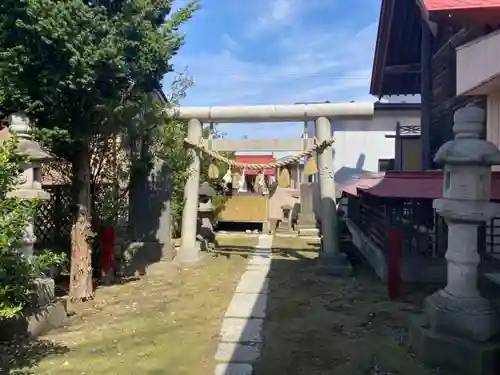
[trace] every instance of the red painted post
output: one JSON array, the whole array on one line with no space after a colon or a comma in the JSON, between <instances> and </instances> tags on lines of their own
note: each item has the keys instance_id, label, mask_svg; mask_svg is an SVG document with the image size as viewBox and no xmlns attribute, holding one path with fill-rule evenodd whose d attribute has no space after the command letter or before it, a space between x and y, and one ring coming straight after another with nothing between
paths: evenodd
<instances>
[{"instance_id":1,"label":"red painted post","mask_svg":"<svg viewBox=\"0 0 500 375\"><path fill-rule=\"evenodd\" d=\"M390 299L395 299L400 297L402 284L401 269L401 261L403 240L402 231L395 227L389 226L387 233L388 268L388 273L387 284L388 294Z\"/></svg>"},{"instance_id":2,"label":"red painted post","mask_svg":"<svg viewBox=\"0 0 500 375\"><path fill-rule=\"evenodd\" d=\"M115 244L115 231L114 227L110 226L103 226L101 234L100 259L100 272L101 280L105 283L110 283L114 276L115 258L114 250Z\"/></svg>"}]
</instances>

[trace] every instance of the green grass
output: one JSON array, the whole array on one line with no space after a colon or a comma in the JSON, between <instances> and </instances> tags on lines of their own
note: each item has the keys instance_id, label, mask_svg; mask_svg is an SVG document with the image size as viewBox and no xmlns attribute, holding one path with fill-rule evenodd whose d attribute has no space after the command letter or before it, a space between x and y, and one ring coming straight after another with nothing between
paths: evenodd
<instances>
[{"instance_id":1,"label":"green grass","mask_svg":"<svg viewBox=\"0 0 500 375\"><path fill-rule=\"evenodd\" d=\"M265 341L263 355L257 363L255 369L255 375L283 374L292 375L325 375L329 374L350 375L368 375L376 362L384 372L395 372L399 375L433 375L408 350L406 344L406 329L409 316L418 309L413 301L401 302L388 300L385 285L369 273L358 273L355 278L338 278L318 275L315 271L314 260L317 256L317 252L306 240L275 237L273 247L278 248L290 247L294 249L286 257L280 252L274 257L270 276L270 287L264 336Z\"/></svg>"},{"instance_id":2,"label":"green grass","mask_svg":"<svg viewBox=\"0 0 500 375\"><path fill-rule=\"evenodd\" d=\"M76 316L72 317L67 327L56 330L43 337L44 342L67 353L49 355L41 359L31 370L32 375L52 375L56 374L75 375L126 375L149 374L198 375L212 373L215 366L213 357L216 350L221 320L228 305L240 276L244 271L245 263L242 257L233 257L229 260L207 256L199 267L177 267L170 263L159 263L151 266L146 277L138 281L99 289L95 300L75 307Z\"/></svg>"}]
</instances>

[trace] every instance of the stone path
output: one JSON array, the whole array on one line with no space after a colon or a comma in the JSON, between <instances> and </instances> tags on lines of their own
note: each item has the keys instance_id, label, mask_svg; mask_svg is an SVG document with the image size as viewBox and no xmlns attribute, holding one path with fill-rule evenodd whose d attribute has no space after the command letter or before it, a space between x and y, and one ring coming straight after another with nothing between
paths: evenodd
<instances>
[{"instance_id":1,"label":"stone path","mask_svg":"<svg viewBox=\"0 0 500 375\"><path fill-rule=\"evenodd\" d=\"M246 271L242 276L224 317L221 329L218 349L215 355L215 360L220 363L216 366L214 375L252 375L252 365L261 353L263 338L262 334L266 310L267 296L269 285L268 273L271 265L271 256L272 236L266 235L260 235L254 254L249 263Z\"/></svg>"}]
</instances>

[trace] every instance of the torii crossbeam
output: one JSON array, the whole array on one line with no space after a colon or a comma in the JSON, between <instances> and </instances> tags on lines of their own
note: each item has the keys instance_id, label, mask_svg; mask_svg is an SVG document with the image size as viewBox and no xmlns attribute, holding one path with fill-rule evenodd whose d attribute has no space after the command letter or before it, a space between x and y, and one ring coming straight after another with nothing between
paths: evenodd
<instances>
[{"instance_id":1,"label":"torii crossbeam","mask_svg":"<svg viewBox=\"0 0 500 375\"><path fill-rule=\"evenodd\" d=\"M195 144L203 144L202 123L249 123L272 122L294 122L315 121L315 135L319 142L330 140L332 136L332 123L337 119L364 119L373 117L374 111L374 103L331 103L307 104L251 106L189 107L181 107L167 111L173 116L182 120L188 120L188 140ZM338 225L335 202L336 194L333 163L333 147L324 147L318 154L318 161L321 209L322 254L334 267L341 266L345 261L341 256L339 246ZM180 261L188 263L198 261L200 256L196 241L196 223L198 211L198 193L200 177L200 150L191 149L192 161L190 168L191 172L185 187L186 200L183 211L181 247L177 256ZM286 146L288 150L304 146L303 140L266 139L268 140L211 141L214 149L219 151L254 150L283 151Z\"/></svg>"}]
</instances>

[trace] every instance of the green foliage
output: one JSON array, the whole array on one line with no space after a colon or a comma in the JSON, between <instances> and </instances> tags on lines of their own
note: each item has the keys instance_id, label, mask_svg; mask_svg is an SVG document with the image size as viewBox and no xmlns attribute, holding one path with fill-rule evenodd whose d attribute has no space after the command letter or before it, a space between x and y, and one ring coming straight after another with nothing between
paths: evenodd
<instances>
[{"instance_id":1,"label":"green foliage","mask_svg":"<svg viewBox=\"0 0 500 375\"><path fill-rule=\"evenodd\" d=\"M189 174L188 168L190 167L191 158L185 145L184 140L187 135L187 123L164 115L161 115L157 129L155 143L156 147L155 152L157 157L166 162L170 169L171 205L171 209L172 229L175 236L179 235L181 227L182 213L184 202L184 186ZM167 98L169 106L174 107L178 106L179 102L186 96L187 91L193 84L192 80L185 72L177 77L172 84Z\"/></svg>"},{"instance_id":2,"label":"green foliage","mask_svg":"<svg viewBox=\"0 0 500 375\"><path fill-rule=\"evenodd\" d=\"M190 1L182 8L172 12L174 0L27 0L1 0L0 5L0 111L4 112L23 110L28 114L35 128L38 139L56 155L72 162L72 167L75 225L86 227L94 223L91 213L96 204L90 199L91 187L89 168L92 161L92 143L96 137L113 138L125 134L133 140L150 137L146 133L152 129L143 129L135 120L143 116L144 96L158 90L164 75L172 71L171 59L184 43L184 35L180 29L198 8L198 0ZM73 299L91 299L90 259L88 241L82 238L82 230L76 230L73 240L75 258L72 269L70 292ZM112 194L117 206L121 195L115 185ZM114 211L100 205L107 221ZM132 134L139 131L139 138Z\"/></svg>"},{"instance_id":3,"label":"green foliage","mask_svg":"<svg viewBox=\"0 0 500 375\"><path fill-rule=\"evenodd\" d=\"M20 177L20 168L24 160L16 156L17 140L15 135L0 144L0 267L0 318L11 318L21 311L30 301L33 288L32 281L33 277L32 268L19 251L19 242L23 237L25 228L33 216L33 212L36 202L17 198L10 195Z\"/></svg>"},{"instance_id":4,"label":"green foliage","mask_svg":"<svg viewBox=\"0 0 500 375\"><path fill-rule=\"evenodd\" d=\"M184 194L184 189L185 183L189 175L189 167L192 160L184 142L187 135L187 122L178 120L163 115L159 117L159 125L157 128L155 144L157 145L156 152L156 156L164 161L170 166L171 174L171 213L174 236L180 235L183 208L185 199ZM200 183L208 181L214 189L217 185L222 183L222 179L228 168L226 164L213 160L205 155L202 155L200 170ZM172 84L167 99L169 106L173 108L179 105L179 101L185 97L188 89L194 84L186 71L177 77ZM217 130L217 126L207 127L203 128L203 137L208 138L212 130L212 139L220 139L225 135ZM208 178L208 168L211 163L215 163L219 169L219 178L212 180ZM222 209L227 198L223 197L216 197L214 205L217 211ZM234 158L234 153L224 153L225 157Z\"/></svg>"},{"instance_id":5,"label":"green foliage","mask_svg":"<svg viewBox=\"0 0 500 375\"><path fill-rule=\"evenodd\" d=\"M218 195L212 199L212 203L214 211L213 210L213 215L212 217L214 221L216 221L219 215L225 208L226 202L227 202L229 198L228 196Z\"/></svg>"},{"instance_id":6,"label":"green foliage","mask_svg":"<svg viewBox=\"0 0 500 375\"><path fill-rule=\"evenodd\" d=\"M201 165L200 170L200 182L209 182L213 188L223 183L223 178L229 168L228 165L212 158L207 155L202 155ZM211 133L212 139L219 139L224 138L225 134L219 131L215 123L211 128L207 127L203 129L203 138L208 139ZM216 165L219 171L219 177L211 180L208 175L208 169L211 163L212 164ZM235 152L221 152L221 154L227 158L234 160L235 158Z\"/></svg>"},{"instance_id":7,"label":"green foliage","mask_svg":"<svg viewBox=\"0 0 500 375\"><path fill-rule=\"evenodd\" d=\"M55 269L60 272L66 271L69 264L68 257L66 253L56 253L50 250L43 250L36 253L31 260L31 264L35 272L42 274L44 274L49 277L53 277Z\"/></svg>"},{"instance_id":8,"label":"green foliage","mask_svg":"<svg viewBox=\"0 0 500 375\"><path fill-rule=\"evenodd\" d=\"M39 136L55 153L68 158L82 144L87 144L92 134L110 134L120 131L124 125L114 117L126 112L129 104L134 102L134 93L153 92L164 75L172 70L170 60L183 44L184 36L180 29L198 7L197 0L172 13L172 0L120 0L116 1L96 0L33 0L22 2L15 0L3 0L0 4L0 77L0 108L23 109L29 114L39 131Z\"/></svg>"}]
</instances>

